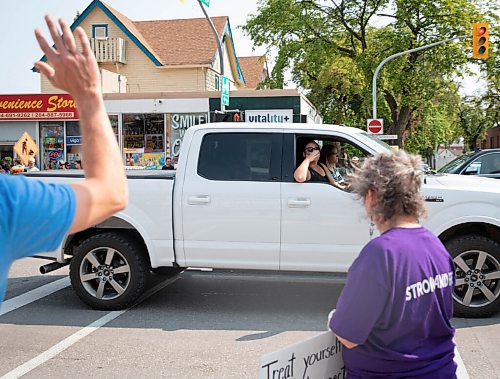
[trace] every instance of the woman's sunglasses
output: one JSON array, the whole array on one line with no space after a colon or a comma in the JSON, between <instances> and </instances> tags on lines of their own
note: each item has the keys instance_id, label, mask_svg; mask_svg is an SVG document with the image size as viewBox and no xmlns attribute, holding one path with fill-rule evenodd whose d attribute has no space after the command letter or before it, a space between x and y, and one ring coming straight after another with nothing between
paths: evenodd
<instances>
[{"instance_id":1,"label":"woman's sunglasses","mask_svg":"<svg viewBox=\"0 0 500 379\"><path fill-rule=\"evenodd\" d=\"M306 146L305 151L311 153L316 150L319 151L320 149L320 147L307 147Z\"/></svg>"}]
</instances>

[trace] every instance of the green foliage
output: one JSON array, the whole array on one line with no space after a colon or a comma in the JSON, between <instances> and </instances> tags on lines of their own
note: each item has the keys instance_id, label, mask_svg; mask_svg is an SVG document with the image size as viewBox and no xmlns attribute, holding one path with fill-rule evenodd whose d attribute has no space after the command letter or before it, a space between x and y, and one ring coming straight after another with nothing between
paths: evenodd
<instances>
[{"instance_id":1,"label":"green foliage","mask_svg":"<svg viewBox=\"0 0 500 379\"><path fill-rule=\"evenodd\" d=\"M460 135L461 131L459 127L459 114L457 110L461 100L457 94L453 84L446 91L436 94L434 102L422 109L420 118L418 123L415 123L415 127L406 142L405 147L407 151L425 156L429 156L440 145L448 145Z\"/></svg>"},{"instance_id":2,"label":"green foliage","mask_svg":"<svg viewBox=\"0 0 500 379\"><path fill-rule=\"evenodd\" d=\"M460 35L471 35L472 21L493 17L491 13L481 16L476 5L470 0L348 0L337 1L315 0L260 0L258 14L251 17L244 28L256 45L278 50L270 84L275 88L283 85L285 71L290 69L295 83L306 92L311 100L319 109L327 123L342 123L363 128L372 111L372 80L375 69L384 58L396 53ZM470 40L461 40L416 52L393 59L383 66L377 81L377 114L385 120L386 134L398 134L400 147L408 138L408 148L414 151L426 150L455 136L459 111L458 90L451 80L466 71ZM390 22L382 26L373 26L382 19Z\"/></svg>"},{"instance_id":3,"label":"green foliage","mask_svg":"<svg viewBox=\"0 0 500 379\"><path fill-rule=\"evenodd\" d=\"M464 137L466 146L469 150L473 150L478 147L480 142L484 139L488 128L499 126L498 113L498 109L489 108L483 97L471 97L466 99L460 106L459 117L459 124L461 129L461 133Z\"/></svg>"}]
</instances>

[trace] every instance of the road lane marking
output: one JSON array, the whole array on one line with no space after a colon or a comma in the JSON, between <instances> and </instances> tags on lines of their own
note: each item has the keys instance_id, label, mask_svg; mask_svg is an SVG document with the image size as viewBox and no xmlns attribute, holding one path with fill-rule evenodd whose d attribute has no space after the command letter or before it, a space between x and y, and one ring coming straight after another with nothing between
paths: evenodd
<instances>
[{"instance_id":1,"label":"road lane marking","mask_svg":"<svg viewBox=\"0 0 500 379\"><path fill-rule=\"evenodd\" d=\"M467 371L463 361L458 350L457 346L455 344L455 355L454 359L456 364L457 364L457 372L456 370L457 379L470 379L469 375Z\"/></svg>"},{"instance_id":2,"label":"road lane marking","mask_svg":"<svg viewBox=\"0 0 500 379\"><path fill-rule=\"evenodd\" d=\"M121 311L114 311L109 313L60 342L31 360L19 366L2 377L2 379L8 379L19 378L62 352L74 344L78 341L101 327L127 311L123 310Z\"/></svg>"},{"instance_id":3,"label":"road lane marking","mask_svg":"<svg viewBox=\"0 0 500 379\"><path fill-rule=\"evenodd\" d=\"M77 342L123 314L165 287L179 279L179 275L162 282L147 291L130 307L124 310L118 311L113 311L108 313L102 317L83 328L37 356L14 369L3 376L0 379L12 379L19 378L58 355L73 345Z\"/></svg>"},{"instance_id":4,"label":"road lane marking","mask_svg":"<svg viewBox=\"0 0 500 379\"><path fill-rule=\"evenodd\" d=\"M65 277L39 287L35 289L5 301L3 303L0 307L0 316L10 312L33 302L45 297L51 294L67 287L70 285L69 277Z\"/></svg>"}]
</instances>

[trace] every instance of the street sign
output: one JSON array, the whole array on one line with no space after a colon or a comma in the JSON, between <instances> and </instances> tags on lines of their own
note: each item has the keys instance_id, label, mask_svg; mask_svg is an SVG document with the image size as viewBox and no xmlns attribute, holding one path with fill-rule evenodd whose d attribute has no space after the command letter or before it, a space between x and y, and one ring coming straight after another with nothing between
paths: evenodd
<instances>
[{"instance_id":1,"label":"street sign","mask_svg":"<svg viewBox=\"0 0 500 379\"><path fill-rule=\"evenodd\" d=\"M222 87L221 96L222 104L226 106L229 106L230 90L230 83L229 78L225 77L227 76L222 76Z\"/></svg>"},{"instance_id":2,"label":"street sign","mask_svg":"<svg viewBox=\"0 0 500 379\"><path fill-rule=\"evenodd\" d=\"M199 0L207 7L209 7L210 3L210 0Z\"/></svg>"},{"instance_id":3,"label":"street sign","mask_svg":"<svg viewBox=\"0 0 500 379\"><path fill-rule=\"evenodd\" d=\"M378 138L381 140L394 140L398 139L398 136L396 135L377 135L377 139Z\"/></svg>"},{"instance_id":4,"label":"street sign","mask_svg":"<svg viewBox=\"0 0 500 379\"><path fill-rule=\"evenodd\" d=\"M19 139L14 146L14 150L24 164L27 165L29 157L35 157L38 152L38 147L30 135L25 131Z\"/></svg>"},{"instance_id":5,"label":"street sign","mask_svg":"<svg viewBox=\"0 0 500 379\"><path fill-rule=\"evenodd\" d=\"M383 134L383 119L367 119L367 131L372 134Z\"/></svg>"}]
</instances>

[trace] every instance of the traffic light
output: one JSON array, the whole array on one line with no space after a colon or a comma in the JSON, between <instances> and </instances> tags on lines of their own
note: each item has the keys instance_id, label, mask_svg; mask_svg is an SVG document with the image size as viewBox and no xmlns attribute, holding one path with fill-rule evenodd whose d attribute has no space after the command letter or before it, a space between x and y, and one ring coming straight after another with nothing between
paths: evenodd
<instances>
[{"instance_id":1,"label":"traffic light","mask_svg":"<svg viewBox=\"0 0 500 379\"><path fill-rule=\"evenodd\" d=\"M223 113L216 112L218 113L213 113L212 122L242 122L244 121L243 112L238 110L230 110Z\"/></svg>"},{"instance_id":2,"label":"traffic light","mask_svg":"<svg viewBox=\"0 0 500 379\"><path fill-rule=\"evenodd\" d=\"M489 35L489 23L473 23L473 43L472 57L476 59L488 59L489 47L488 48L489 40L488 42Z\"/></svg>"}]
</instances>

